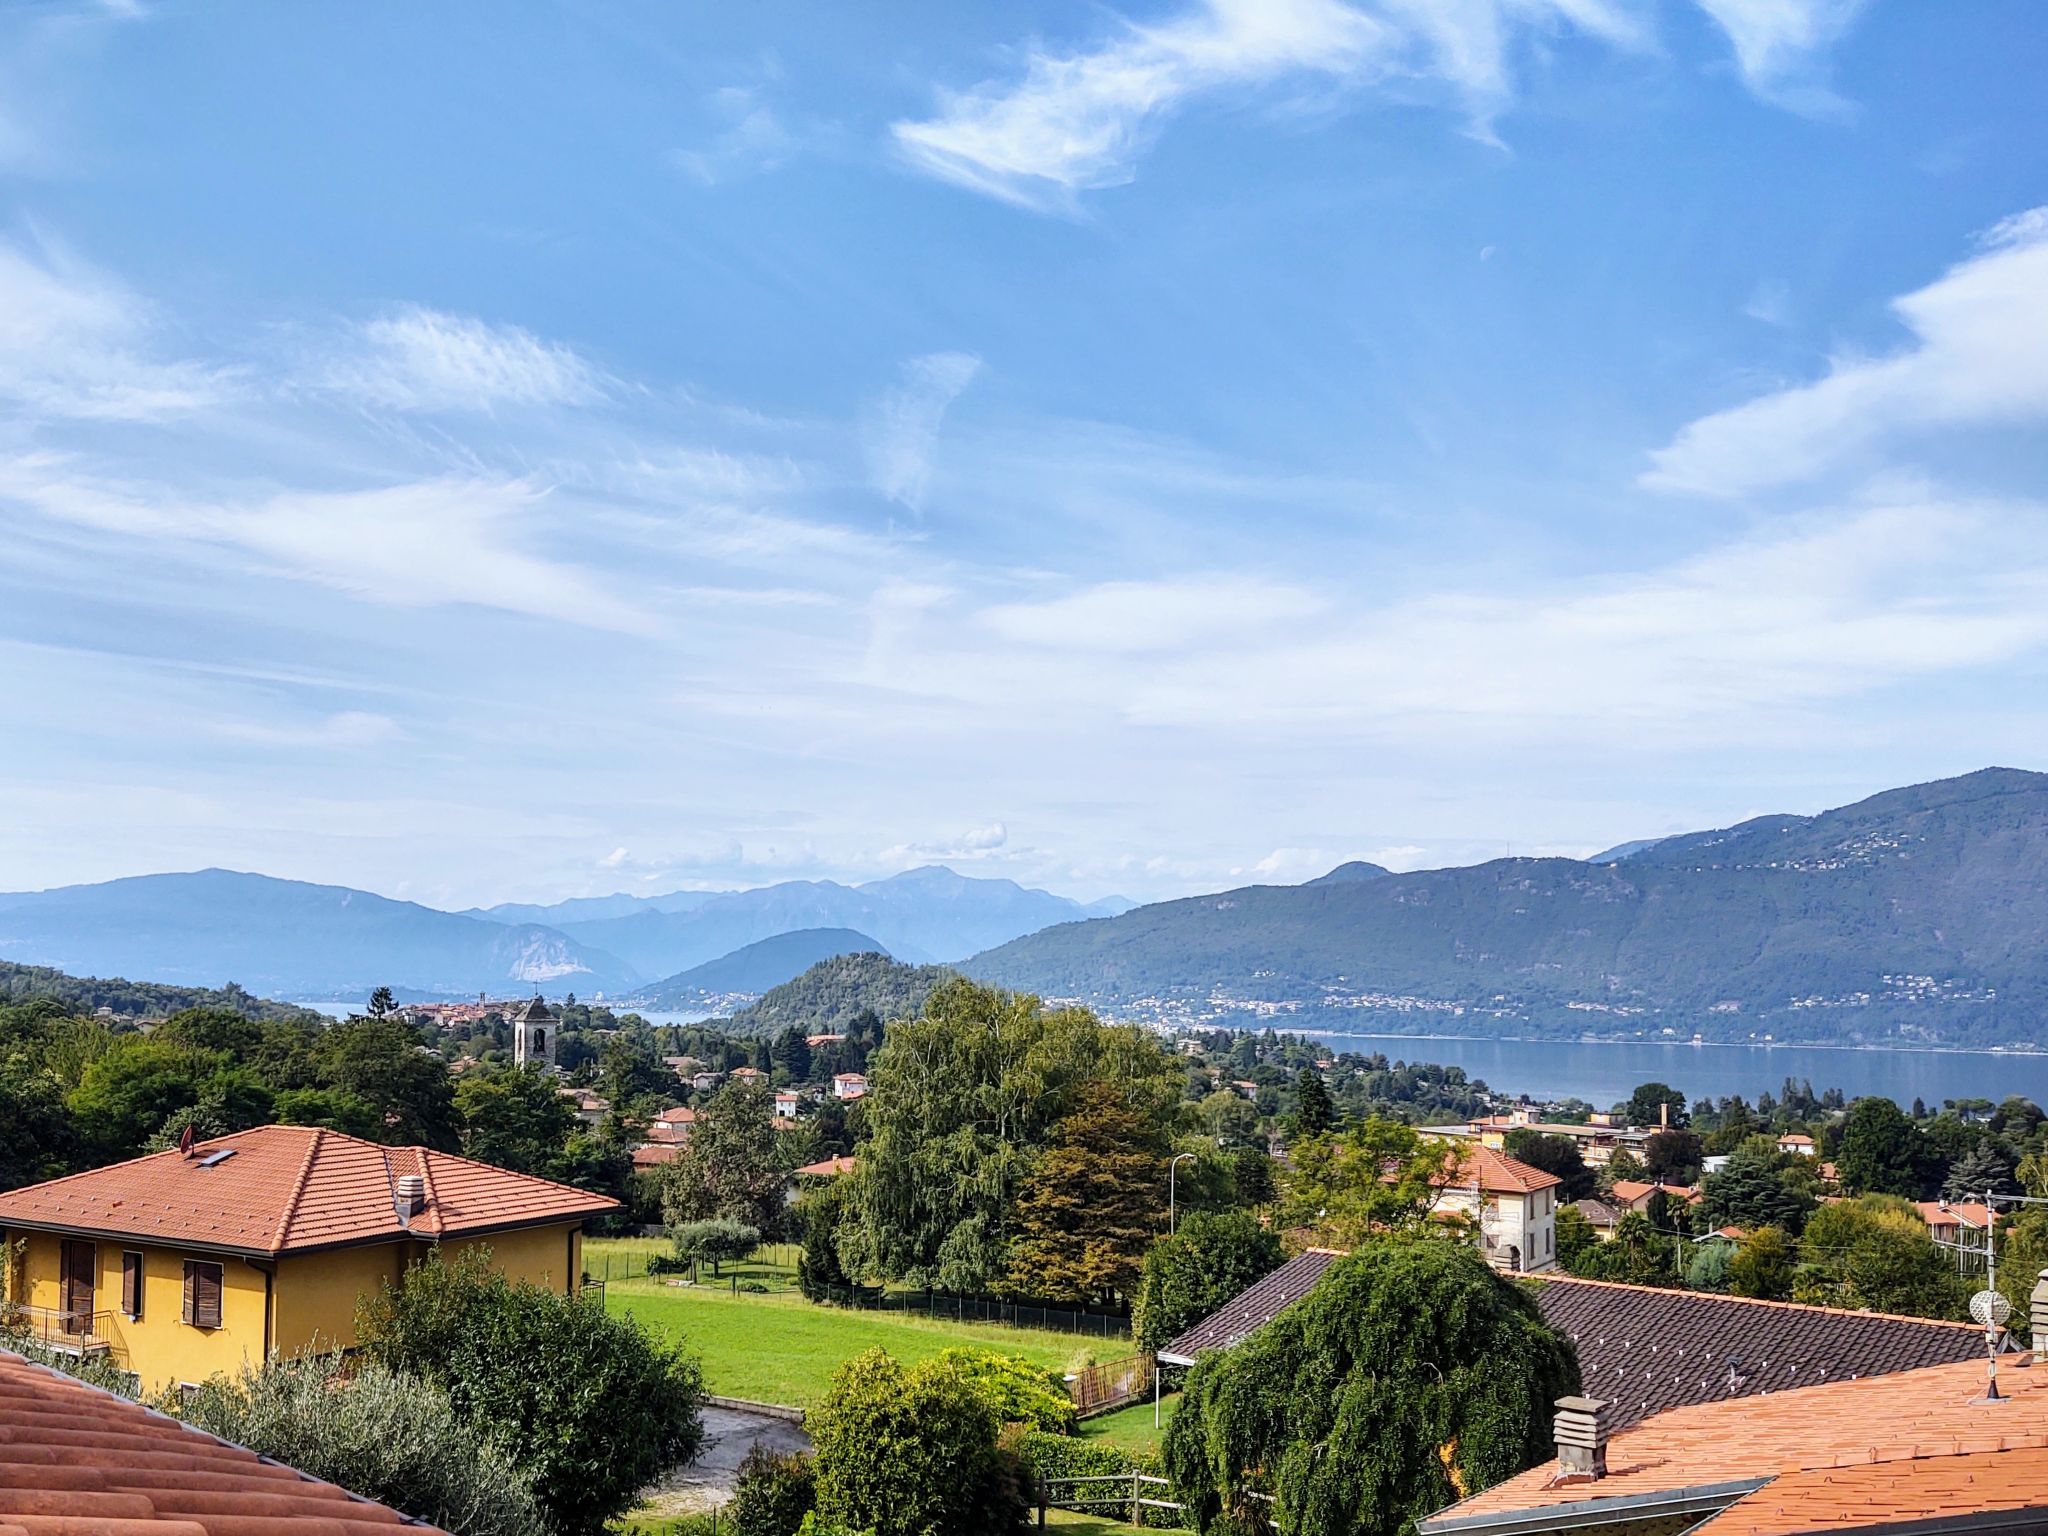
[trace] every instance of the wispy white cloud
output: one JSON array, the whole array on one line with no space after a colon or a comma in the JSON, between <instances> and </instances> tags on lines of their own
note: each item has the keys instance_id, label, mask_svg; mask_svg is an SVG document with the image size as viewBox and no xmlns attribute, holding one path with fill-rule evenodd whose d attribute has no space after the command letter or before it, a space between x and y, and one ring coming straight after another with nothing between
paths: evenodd
<instances>
[{"instance_id":1,"label":"wispy white cloud","mask_svg":"<svg viewBox=\"0 0 2048 1536\"><path fill-rule=\"evenodd\" d=\"M1009 836L1007 826L1001 821L992 821L957 834L930 840L899 843L883 850L875 856L874 862L885 868L899 868L908 864L941 861L974 861L987 859L1008 851Z\"/></svg>"},{"instance_id":2,"label":"wispy white cloud","mask_svg":"<svg viewBox=\"0 0 2048 1536\"><path fill-rule=\"evenodd\" d=\"M910 163L928 173L1015 204L1043 210L1071 207L1075 193L1127 183L1154 135L1171 114L1198 96L1266 88L1293 78L1356 85L1397 79L1439 82L1451 90L1481 131L1512 94L1510 60L1516 35L1532 27L1574 29L1620 47L1643 47L1649 34L1637 10L1616 0L1381 0L1355 5L1337 0L1207 0L1156 26L1127 23L1098 46L1062 53L1034 47L1018 81L988 81L968 91L942 92L936 116L893 125L895 145Z\"/></svg>"},{"instance_id":3,"label":"wispy white cloud","mask_svg":"<svg viewBox=\"0 0 2048 1536\"><path fill-rule=\"evenodd\" d=\"M250 568L343 592L364 601L402 607L469 605L623 632L652 633L659 627L652 615L575 565L532 552L526 541L544 496L520 482L426 481L353 492L288 491L239 504L196 502L169 491L94 480L47 456L25 456L0 466L0 497L51 519L109 535L185 548L230 551Z\"/></svg>"},{"instance_id":4,"label":"wispy white cloud","mask_svg":"<svg viewBox=\"0 0 2048 1536\"><path fill-rule=\"evenodd\" d=\"M396 719L378 712L341 711L309 721L279 722L249 720L224 722L216 728L216 733L230 739L266 747L344 751L384 744L404 734Z\"/></svg>"},{"instance_id":5,"label":"wispy white cloud","mask_svg":"<svg viewBox=\"0 0 2048 1536\"><path fill-rule=\"evenodd\" d=\"M939 434L947 410L981 370L980 358L962 352L940 352L914 358L904 365L900 382L878 400L865 433L870 482L884 495L914 511L921 510L928 491Z\"/></svg>"},{"instance_id":6,"label":"wispy white cloud","mask_svg":"<svg viewBox=\"0 0 2048 1536\"><path fill-rule=\"evenodd\" d=\"M1728 36L1746 83L1761 96L1797 110L1828 111L1841 105L1818 75L1828 49L1850 29L1867 0L1696 0Z\"/></svg>"},{"instance_id":7,"label":"wispy white cloud","mask_svg":"<svg viewBox=\"0 0 2048 1536\"><path fill-rule=\"evenodd\" d=\"M755 89L731 85L712 92L706 104L710 114L721 126L699 145L675 150L671 158L679 168L708 187L777 169L798 153L802 141Z\"/></svg>"},{"instance_id":8,"label":"wispy white cloud","mask_svg":"<svg viewBox=\"0 0 2048 1536\"><path fill-rule=\"evenodd\" d=\"M599 398L605 385L601 373L570 348L544 340L516 325L499 325L417 306L396 309L359 327L336 354L312 366L313 382L376 406L416 411L487 411L500 406L578 405Z\"/></svg>"},{"instance_id":9,"label":"wispy white cloud","mask_svg":"<svg viewBox=\"0 0 2048 1536\"><path fill-rule=\"evenodd\" d=\"M1911 346L1882 357L1837 357L1823 379L1764 396L1693 422L1656 455L1642 483L1656 489L1731 496L1807 479L1883 441L1956 425L2030 422L2048 418L2048 209L2035 209L2003 221L1984 237L1981 251L1924 288L1893 301L1892 310L1914 339Z\"/></svg>"},{"instance_id":10,"label":"wispy white cloud","mask_svg":"<svg viewBox=\"0 0 2048 1536\"><path fill-rule=\"evenodd\" d=\"M1323 599L1298 586L1249 578L1201 575L1183 579L1108 582L1048 600L1001 604L982 611L981 624L1006 641L1033 647L1107 655L1178 651L1194 645L1315 619L1326 608Z\"/></svg>"},{"instance_id":11,"label":"wispy white cloud","mask_svg":"<svg viewBox=\"0 0 2048 1536\"><path fill-rule=\"evenodd\" d=\"M150 310L125 287L53 246L34 250L0 240L0 391L34 416L117 421L153 421L196 410L218 400L233 381L229 370L163 357Z\"/></svg>"}]
</instances>

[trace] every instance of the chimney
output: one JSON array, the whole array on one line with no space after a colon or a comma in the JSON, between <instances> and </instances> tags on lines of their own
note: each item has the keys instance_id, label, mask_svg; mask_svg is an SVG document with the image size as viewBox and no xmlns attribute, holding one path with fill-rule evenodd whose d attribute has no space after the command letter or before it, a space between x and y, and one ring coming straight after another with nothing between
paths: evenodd
<instances>
[{"instance_id":1,"label":"chimney","mask_svg":"<svg viewBox=\"0 0 2048 1536\"><path fill-rule=\"evenodd\" d=\"M1583 1396L1569 1396L1556 1400L1554 1431L1558 1452L1558 1474L1560 1478L1597 1480L1607 1476L1606 1457L1609 1429L1605 1414L1606 1402Z\"/></svg>"},{"instance_id":2,"label":"chimney","mask_svg":"<svg viewBox=\"0 0 2048 1536\"><path fill-rule=\"evenodd\" d=\"M396 1182L396 1207L401 1220L409 1222L410 1218L422 1214L426 1205L424 1178L417 1174L400 1175Z\"/></svg>"},{"instance_id":3,"label":"chimney","mask_svg":"<svg viewBox=\"0 0 2048 1536\"><path fill-rule=\"evenodd\" d=\"M2030 1294L2029 1318L2034 1357L2037 1362L2048 1361L2048 1269L2042 1269Z\"/></svg>"},{"instance_id":4,"label":"chimney","mask_svg":"<svg viewBox=\"0 0 2048 1536\"><path fill-rule=\"evenodd\" d=\"M1669 1130L1669 1103L1666 1099L1659 1104L1660 1122L1660 1129Z\"/></svg>"}]
</instances>

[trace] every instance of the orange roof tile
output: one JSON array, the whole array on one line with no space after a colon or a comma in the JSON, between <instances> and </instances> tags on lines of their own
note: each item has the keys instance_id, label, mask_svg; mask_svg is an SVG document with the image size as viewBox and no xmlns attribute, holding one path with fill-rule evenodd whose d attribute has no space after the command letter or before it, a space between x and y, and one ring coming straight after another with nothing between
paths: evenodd
<instances>
[{"instance_id":1,"label":"orange roof tile","mask_svg":"<svg viewBox=\"0 0 2048 1536\"><path fill-rule=\"evenodd\" d=\"M798 1176L834 1177L852 1170L857 1160L852 1155L837 1156L797 1168L793 1171Z\"/></svg>"},{"instance_id":2,"label":"orange roof tile","mask_svg":"<svg viewBox=\"0 0 2048 1536\"><path fill-rule=\"evenodd\" d=\"M1929 1227L1964 1226L1980 1229L1989 1226L1992 1218L1991 1213L1984 1204L1976 1202L1915 1202L1916 1209Z\"/></svg>"},{"instance_id":3,"label":"orange roof tile","mask_svg":"<svg viewBox=\"0 0 2048 1536\"><path fill-rule=\"evenodd\" d=\"M400 1532L439 1536L438 1529L91 1386L0 1350L0 1531L67 1536L255 1536L400 1536Z\"/></svg>"},{"instance_id":4,"label":"orange roof tile","mask_svg":"<svg viewBox=\"0 0 2048 1536\"><path fill-rule=\"evenodd\" d=\"M1792 1536L1796 1533L1842 1531L1947 1515L2007 1511L2048 1511L2048 1448L2028 1448L1930 1456L1851 1467L1816 1469L1782 1475L1697 1528L1705 1536Z\"/></svg>"},{"instance_id":5,"label":"orange roof tile","mask_svg":"<svg viewBox=\"0 0 2048 1536\"><path fill-rule=\"evenodd\" d=\"M1922 1458L2048 1447L2048 1369L2008 1364L1999 1374L2006 1402L1978 1403L1986 1379L1983 1363L1967 1361L1669 1410L1612 1437L1607 1452L1606 1478L1560 1480L1554 1463L1546 1463L1446 1509L1423 1524L1426 1530L1439 1530L1476 1517L1773 1478L1790 1473L1876 1465Z\"/></svg>"},{"instance_id":6,"label":"orange roof tile","mask_svg":"<svg viewBox=\"0 0 2048 1536\"><path fill-rule=\"evenodd\" d=\"M322 1128L267 1126L199 1143L190 1157L173 1150L0 1194L0 1226L26 1226L269 1255L417 1236L428 1239L572 1220L617 1208L610 1198L426 1148L382 1146ZM425 1209L405 1222L397 1215L396 1180L411 1173L422 1177L427 1195Z\"/></svg>"},{"instance_id":7,"label":"orange roof tile","mask_svg":"<svg viewBox=\"0 0 2048 1536\"><path fill-rule=\"evenodd\" d=\"M1463 1149L1454 1183L1470 1184L1476 1180L1486 1192L1531 1193L1560 1185L1560 1178L1481 1145L1468 1143Z\"/></svg>"}]
</instances>

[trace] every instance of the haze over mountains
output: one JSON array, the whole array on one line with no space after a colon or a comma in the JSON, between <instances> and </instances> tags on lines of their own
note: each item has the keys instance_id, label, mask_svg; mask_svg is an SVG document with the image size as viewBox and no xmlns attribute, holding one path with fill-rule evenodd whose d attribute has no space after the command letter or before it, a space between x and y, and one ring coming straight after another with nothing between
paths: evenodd
<instances>
[{"instance_id":1,"label":"haze over mountains","mask_svg":"<svg viewBox=\"0 0 2048 1536\"><path fill-rule=\"evenodd\" d=\"M1525 858L1399 874L1356 861L1300 886L1257 886L1126 910L929 867L861 885L799 881L743 892L600 898L454 914L356 891L215 870L0 896L0 960L194 987L238 982L261 995L358 999L379 983L413 995L540 990L691 1008L694 998L764 993L820 962L879 952L914 965L946 960L972 976L1138 1019L1373 1031L1977 1044L2040 1043L2048 995L2048 775L1994 768L1810 816L1769 816L1726 829L1624 844L1587 860Z\"/></svg>"},{"instance_id":2,"label":"haze over mountains","mask_svg":"<svg viewBox=\"0 0 2048 1536\"><path fill-rule=\"evenodd\" d=\"M1593 861L1517 858L1458 868L1242 890L1147 906L1111 920L1054 927L974 957L962 969L991 982L1085 1002L1111 1013L1190 1022L1272 1022L1287 1028L1450 1033L1676 1034L1679 1038L2034 1044L2048 1039L2048 774L1996 769L1887 793L1815 816L1767 816L1735 827L1622 846Z\"/></svg>"},{"instance_id":3,"label":"haze over mountains","mask_svg":"<svg viewBox=\"0 0 2048 1536\"><path fill-rule=\"evenodd\" d=\"M0 894L0 960L90 975L213 987L236 982L261 995L358 1000L376 985L391 985L404 996L502 994L522 988L621 997L733 955L725 980L744 974L750 985L679 983L686 991L763 991L829 953L875 948L912 960L961 957L1047 925L1129 909L1115 898L1091 906L1001 879L967 878L944 868L923 868L858 886L797 881L744 892L682 892L648 898L621 896L453 913L357 890L223 870L143 876L39 892ZM787 971L774 955L734 956L763 940L815 930L837 930L837 937L786 946Z\"/></svg>"}]
</instances>

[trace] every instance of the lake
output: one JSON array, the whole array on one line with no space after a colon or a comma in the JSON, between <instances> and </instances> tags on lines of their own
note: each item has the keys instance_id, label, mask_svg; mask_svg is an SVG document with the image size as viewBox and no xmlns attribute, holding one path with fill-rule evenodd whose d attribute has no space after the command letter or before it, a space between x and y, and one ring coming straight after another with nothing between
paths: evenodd
<instances>
[{"instance_id":1,"label":"lake","mask_svg":"<svg viewBox=\"0 0 2048 1536\"><path fill-rule=\"evenodd\" d=\"M1777 1094L1786 1077L1810 1081L1816 1093L1837 1086L1849 1096L1886 1095L1906 1107L1917 1096L1936 1108L1946 1099L1980 1097L1996 1102L2014 1092L2048 1106L2048 1055L1953 1051L1866 1050L1784 1045L1767 1046L1637 1042L1621 1043L1371 1035L1308 1031L1298 1032L1335 1050L1458 1066L1493 1089L1540 1099L1576 1097L1603 1108L1627 1097L1639 1083L1665 1081L1692 1099L1738 1094L1753 1102L1760 1091Z\"/></svg>"}]
</instances>

